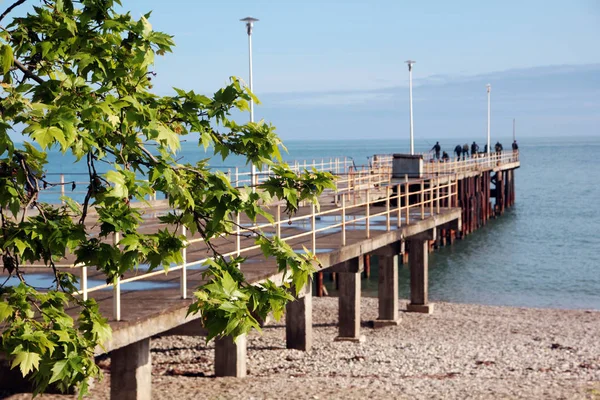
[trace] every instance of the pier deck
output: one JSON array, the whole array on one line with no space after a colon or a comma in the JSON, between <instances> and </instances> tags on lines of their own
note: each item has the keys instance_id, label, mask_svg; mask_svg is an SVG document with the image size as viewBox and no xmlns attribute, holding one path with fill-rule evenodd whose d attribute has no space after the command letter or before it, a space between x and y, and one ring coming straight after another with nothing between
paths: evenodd
<instances>
[{"instance_id":1,"label":"pier deck","mask_svg":"<svg viewBox=\"0 0 600 400\"><path fill-rule=\"evenodd\" d=\"M238 224L250 229L239 229L236 235L214 239L210 243L226 255L240 254L248 260L241 267L249 282L254 283L267 279L278 281L282 278L273 260L265 259L255 242L251 229L258 227L266 236L278 235L299 252L305 248L317 255L320 262L316 285L322 284L322 272L336 273L339 286L339 336L334 339L359 342L365 339L360 333L360 276L364 269L366 257L375 256L379 258L379 318L374 323L376 327L398 324L398 264L403 260L410 263L411 294L408 311L431 313L434 307L428 300L428 253L434 246L450 242L473 231L514 203L514 170L520 166L518 153L506 152L489 157L469 159L450 163L424 162L419 178L393 177L393 157L379 156L377 163L365 168L360 168L336 161L313 166L321 170L328 170L339 174L336 190L325 193L320 199L321 209L305 205L291 218L282 213L281 206L276 203L269 205L275 217L275 224L260 220L254 223L243 216L236 216ZM111 386L117 388L134 381L135 385L128 392L116 391L111 394L115 398L150 398L149 339L156 334L174 334L203 335L198 315L186 316L195 288L203 283L203 263L210 254L201 238L188 236L189 247L184 250L185 264L171 267L168 275L161 271L146 272L143 268L126 274L115 286L93 281L105 278L91 267L71 266L81 277L81 296L96 298L104 315L109 317L114 337L96 353L110 352L115 360ZM287 346L308 351L312 343L311 284L288 306L286 313ZM216 341L215 374L221 376L245 376L245 338L239 338L235 343L228 337ZM168 210L165 201L155 201L145 210L146 220L141 229L148 232L163 227L155 216ZM236 171L235 182L244 182L243 176ZM39 268L32 266L32 272L39 273ZM145 290L135 290L140 283ZM255 183L260 183L260 174Z\"/></svg>"}]
</instances>

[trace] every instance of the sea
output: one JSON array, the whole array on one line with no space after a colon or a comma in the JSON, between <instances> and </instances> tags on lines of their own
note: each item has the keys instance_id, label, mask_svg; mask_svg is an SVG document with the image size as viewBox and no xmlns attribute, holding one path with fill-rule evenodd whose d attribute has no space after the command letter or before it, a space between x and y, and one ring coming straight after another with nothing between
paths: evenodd
<instances>
[{"instance_id":1,"label":"sea","mask_svg":"<svg viewBox=\"0 0 600 400\"><path fill-rule=\"evenodd\" d=\"M516 189L516 204L503 215L465 238L430 254L429 271L430 301L439 301L507 306L600 310L600 137L570 137L518 137L521 166L515 173ZM374 154L407 153L409 140L399 139L382 139L331 141L285 141L288 152L283 155L285 160L317 160L348 156L358 165L367 164ZM73 160L58 153L50 153L48 168L49 175L61 173L85 173L85 165L81 163L73 164ZM211 156L191 142L182 143L181 156L184 161L194 162ZM225 160L214 158L210 165L225 170L244 166L242 159L233 157ZM439 138L442 149L451 154L457 144L472 143L472 138ZM407 266L400 266L400 297L409 298L409 272ZM377 296L377 271L374 267L371 277L362 281L365 295ZM416 139L415 152L428 152L436 140L422 140ZM85 187L80 183L71 194L74 198L80 195ZM513 138L500 138L505 149L509 148ZM335 295L335 290L329 282L329 290ZM66 178L78 181L77 175Z\"/></svg>"}]
</instances>

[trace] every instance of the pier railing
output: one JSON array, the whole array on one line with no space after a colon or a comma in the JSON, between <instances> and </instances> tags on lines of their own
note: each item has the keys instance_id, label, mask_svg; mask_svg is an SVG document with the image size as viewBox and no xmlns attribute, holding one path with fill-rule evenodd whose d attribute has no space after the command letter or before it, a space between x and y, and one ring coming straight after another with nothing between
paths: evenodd
<instances>
[{"instance_id":1,"label":"pier railing","mask_svg":"<svg viewBox=\"0 0 600 400\"><path fill-rule=\"evenodd\" d=\"M452 158L446 161L435 159L431 153L424 153L420 154L423 158L423 173L426 175L439 175L458 174L473 171L477 171L485 169L492 169L501 165L519 162L519 152L510 150L509 151L495 152L489 154L485 153L479 153L473 156L461 157L460 159ZM372 166L392 167L393 163L393 154L380 154L373 157Z\"/></svg>"},{"instance_id":2,"label":"pier railing","mask_svg":"<svg viewBox=\"0 0 600 400\"><path fill-rule=\"evenodd\" d=\"M88 191L80 188L87 188L89 181L83 180L89 177L87 173L78 172L64 173L49 172L44 175L55 184L53 184L40 192L40 198L44 201L58 203L60 197L66 196L74 198L78 196L83 197ZM365 174L367 166L355 166L354 161L348 157L337 157L335 158L325 158L309 160L302 160L286 161L292 171L298 173L304 170L309 170L326 171L338 176L355 175L360 171ZM247 168L221 166L213 169L222 171L228 178L234 187L252 186L256 186L273 176L273 171L269 168L264 168L258 171L253 175L251 171ZM156 200L156 197L152 197L148 200Z\"/></svg>"},{"instance_id":3,"label":"pier railing","mask_svg":"<svg viewBox=\"0 0 600 400\"><path fill-rule=\"evenodd\" d=\"M296 216L291 217L283 213L281 202L276 201L269 206L273 211L275 222L251 223L247 217L238 214L229 216L238 228L229 237L230 244L224 248L223 257L243 256L259 249L253 240L241 240L252 238L256 231L279 236L283 241L290 242L305 238L310 238L308 249L316 254L319 250L319 233L339 233L339 246L347 245L347 232L362 230L366 238L371 237L373 229L391 231L418 219L424 219L440 213L444 207L456 207L458 203L457 180L435 178L415 180L406 179L401 183L390 184L390 168L381 167L376 170L372 169L368 172L358 171L354 174L350 173L338 181L338 189L321 197L322 208L319 212L313 204L303 207ZM80 265L57 264L59 268L74 268L80 270L80 290L76 293L86 299L90 294L101 290L112 289L113 308L113 319L121 320L121 296L122 286L136 281L153 279L166 274L163 270L148 272L130 272L121 278L116 278L114 282L90 286L88 278L88 266ZM189 237L182 252L183 263L169 267L169 272L181 271L179 286L181 298L187 298L187 270L204 270L208 258L190 260L188 249L191 245L201 246L204 242L203 238ZM112 238L113 244L118 244L122 236L117 232ZM181 227L181 234L187 237L186 229ZM25 267L42 267L40 264ZM331 237L327 243L331 246Z\"/></svg>"},{"instance_id":4,"label":"pier railing","mask_svg":"<svg viewBox=\"0 0 600 400\"><path fill-rule=\"evenodd\" d=\"M505 151L501 152L496 152L488 154L476 154L475 156L445 161L441 161L431 158L426 162L424 162L424 173L432 175L445 174L459 174L474 171L479 171L485 169L492 169L498 166L519 162L519 155L518 151Z\"/></svg>"}]
</instances>

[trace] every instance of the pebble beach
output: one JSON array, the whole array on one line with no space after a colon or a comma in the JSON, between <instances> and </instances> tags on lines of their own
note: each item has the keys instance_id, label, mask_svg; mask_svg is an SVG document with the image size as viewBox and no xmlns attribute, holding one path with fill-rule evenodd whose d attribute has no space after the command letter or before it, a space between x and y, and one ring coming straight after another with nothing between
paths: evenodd
<instances>
[{"instance_id":1,"label":"pebble beach","mask_svg":"<svg viewBox=\"0 0 600 400\"><path fill-rule=\"evenodd\" d=\"M313 349L309 352L285 349L285 327L282 320L265 326L262 333L251 333L248 338L248 376L242 379L214 377L213 361L214 347L200 338L177 336L154 338L152 342L153 384L153 399L456 399L600 399L600 311L517 308L443 303L436 303L434 313L430 315L401 312L401 323L397 326L374 329L371 322L377 317L377 299L363 298L361 303L362 331L366 338L364 343L334 342L337 331L337 298L313 298ZM99 362L105 371L105 379L95 384L89 399L110 399L110 359ZM73 396L57 395L42 395L40 399L67 399ZM16 394L6 397L13 400L31 398L30 394ZM406 302L401 302L401 310L406 310Z\"/></svg>"}]
</instances>

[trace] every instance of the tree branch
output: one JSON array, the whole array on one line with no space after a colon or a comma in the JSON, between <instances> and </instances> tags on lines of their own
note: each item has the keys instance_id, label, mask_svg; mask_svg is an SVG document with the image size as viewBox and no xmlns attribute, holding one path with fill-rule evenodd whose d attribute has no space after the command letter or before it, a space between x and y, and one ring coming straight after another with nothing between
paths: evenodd
<instances>
[{"instance_id":1,"label":"tree branch","mask_svg":"<svg viewBox=\"0 0 600 400\"><path fill-rule=\"evenodd\" d=\"M0 21L10 13L13 9L22 4L27 0L18 0L6 9L0 16Z\"/></svg>"},{"instance_id":2,"label":"tree branch","mask_svg":"<svg viewBox=\"0 0 600 400\"><path fill-rule=\"evenodd\" d=\"M15 66L28 77L41 84L46 83L43 79L38 76L34 74L26 67L20 62L16 59L13 60Z\"/></svg>"}]
</instances>

